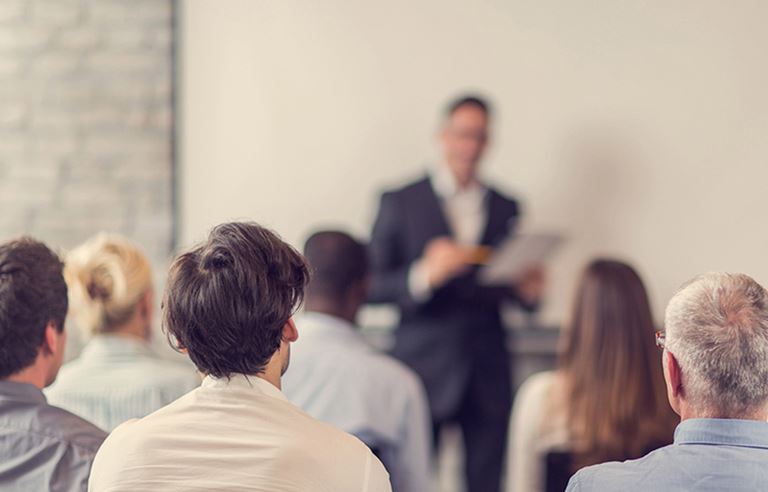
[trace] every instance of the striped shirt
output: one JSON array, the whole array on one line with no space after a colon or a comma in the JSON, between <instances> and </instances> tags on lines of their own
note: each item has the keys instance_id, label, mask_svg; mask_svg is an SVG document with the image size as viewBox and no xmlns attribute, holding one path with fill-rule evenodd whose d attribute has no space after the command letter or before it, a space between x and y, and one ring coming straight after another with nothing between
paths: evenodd
<instances>
[{"instance_id":1,"label":"striped shirt","mask_svg":"<svg viewBox=\"0 0 768 492\"><path fill-rule=\"evenodd\" d=\"M170 403L199 385L201 380L192 367L164 360L155 355L146 343L136 338L114 335L98 335L89 342L79 358L65 365L60 372L56 382L45 391L51 404L61 407L109 431L128 420L143 417Z\"/></svg>"}]
</instances>

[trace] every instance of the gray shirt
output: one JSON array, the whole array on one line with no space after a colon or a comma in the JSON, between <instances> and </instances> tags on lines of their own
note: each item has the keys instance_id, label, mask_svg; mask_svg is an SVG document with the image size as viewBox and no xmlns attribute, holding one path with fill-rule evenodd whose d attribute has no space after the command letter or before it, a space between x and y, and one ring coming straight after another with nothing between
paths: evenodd
<instances>
[{"instance_id":1,"label":"gray shirt","mask_svg":"<svg viewBox=\"0 0 768 492\"><path fill-rule=\"evenodd\" d=\"M642 458L621 463L613 462L585 468L571 478L566 492L601 491L634 491L638 492L661 491L768 491L768 423L757 421L718 419L690 419L683 422L676 428L674 444L659 449Z\"/></svg>"},{"instance_id":2,"label":"gray shirt","mask_svg":"<svg viewBox=\"0 0 768 492\"><path fill-rule=\"evenodd\" d=\"M82 419L66 411L48 404L42 392L33 385L0 380L0 491L85 491L92 461L99 447L106 437L105 432Z\"/></svg>"}]
</instances>

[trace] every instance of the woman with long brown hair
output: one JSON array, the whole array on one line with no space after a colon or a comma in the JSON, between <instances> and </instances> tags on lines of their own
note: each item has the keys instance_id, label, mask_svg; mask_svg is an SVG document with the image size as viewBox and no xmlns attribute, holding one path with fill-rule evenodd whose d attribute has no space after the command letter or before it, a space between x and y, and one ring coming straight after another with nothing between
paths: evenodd
<instances>
[{"instance_id":1,"label":"woman with long brown hair","mask_svg":"<svg viewBox=\"0 0 768 492\"><path fill-rule=\"evenodd\" d=\"M507 488L516 492L533 492L563 489L569 475L582 467L602 462L638 458L654 448L670 443L677 421L667 402L659 354L654 343L654 327L647 294L641 279L633 268L623 262L601 259L588 264L578 284L569 322L562 335L558 370L534 375L522 385L515 402L510 429Z\"/></svg>"}]
</instances>

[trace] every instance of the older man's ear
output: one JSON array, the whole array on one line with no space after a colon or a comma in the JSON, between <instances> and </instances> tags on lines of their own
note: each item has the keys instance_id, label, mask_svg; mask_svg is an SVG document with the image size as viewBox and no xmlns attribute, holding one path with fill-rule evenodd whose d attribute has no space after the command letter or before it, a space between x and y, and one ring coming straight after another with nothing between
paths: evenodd
<instances>
[{"instance_id":1,"label":"older man's ear","mask_svg":"<svg viewBox=\"0 0 768 492\"><path fill-rule=\"evenodd\" d=\"M676 413L680 414L680 400L684 395L684 389L682 385L682 377L679 364L674 355L666 349L663 354L663 371L666 384L668 397L671 407Z\"/></svg>"}]
</instances>

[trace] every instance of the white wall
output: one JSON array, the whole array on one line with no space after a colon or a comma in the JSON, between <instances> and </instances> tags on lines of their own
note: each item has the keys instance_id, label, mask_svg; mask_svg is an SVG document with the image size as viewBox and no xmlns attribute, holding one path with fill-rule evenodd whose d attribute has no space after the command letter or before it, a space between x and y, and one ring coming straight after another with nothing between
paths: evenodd
<instances>
[{"instance_id":1,"label":"white wall","mask_svg":"<svg viewBox=\"0 0 768 492\"><path fill-rule=\"evenodd\" d=\"M586 259L600 253L631 259L646 277L660 322L664 304L677 285L695 273L711 270L744 271L768 283L768 229L763 222L768 206L768 29L768 1L657 0L642 2L501 1L391 0L386 2L312 1L190 0L182 2L180 75L182 241L200 240L210 226L227 219L249 217L273 227L296 245L316 226L340 225L360 234L368 234L379 190L418 175L434 153L433 138L438 114L446 99L465 89L478 89L494 98L498 111L493 149L484 167L488 178L525 201L527 229L561 229L571 240L551 266L551 295L544 318L555 321L564 314L576 274Z\"/></svg>"}]
</instances>

